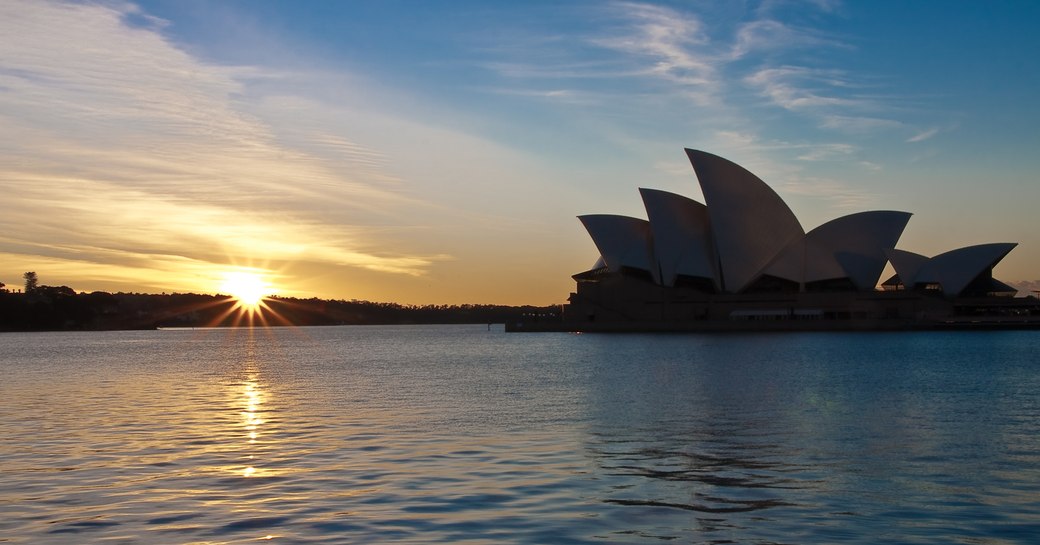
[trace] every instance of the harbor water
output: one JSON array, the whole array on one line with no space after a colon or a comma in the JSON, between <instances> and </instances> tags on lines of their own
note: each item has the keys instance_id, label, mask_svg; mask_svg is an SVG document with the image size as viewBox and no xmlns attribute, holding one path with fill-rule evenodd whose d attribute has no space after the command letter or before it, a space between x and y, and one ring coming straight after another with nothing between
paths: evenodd
<instances>
[{"instance_id":1,"label":"harbor water","mask_svg":"<svg viewBox=\"0 0 1040 545\"><path fill-rule=\"evenodd\" d=\"M0 334L0 543L503 543L526 544L649 543L1036 543L1040 524L1040 331L874 333L674 334L507 334L499 327L451 325Z\"/></svg>"}]
</instances>

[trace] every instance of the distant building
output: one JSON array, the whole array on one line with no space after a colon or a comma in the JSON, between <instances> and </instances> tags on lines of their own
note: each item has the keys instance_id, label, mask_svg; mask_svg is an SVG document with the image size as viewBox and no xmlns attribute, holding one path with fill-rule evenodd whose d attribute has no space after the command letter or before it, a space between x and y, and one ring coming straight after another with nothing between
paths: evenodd
<instances>
[{"instance_id":1,"label":"distant building","mask_svg":"<svg viewBox=\"0 0 1040 545\"><path fill-rule=\"evenodd\" d=\"M739 165L707 152L685 149L700 183L706 204L661 190L639 189L648 219L606 214L578 216L601 255L592 268L573 276L578 285L564 309L562 324L514 324L511 330L590 330L861 329L946 326L974 324L1036 326L1040 318L1036 298L1016 299L1014 289L992 277L992 270L1017 244L1013 243L985 244L956 249L930 258L895 247L912 214L898 211L868 211L836 218L806 233L785 202L763 181ZM877 288L885 267L890 261L897 273Z\"/></svg>"}]
</instances>

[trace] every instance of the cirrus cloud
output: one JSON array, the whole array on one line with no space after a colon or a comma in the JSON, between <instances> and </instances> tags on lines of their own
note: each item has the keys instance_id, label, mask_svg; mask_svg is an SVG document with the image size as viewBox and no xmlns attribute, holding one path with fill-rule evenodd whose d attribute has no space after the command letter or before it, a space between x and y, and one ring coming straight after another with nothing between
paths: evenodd
<instances>
[{"instance_id":1,"label":"cirrus cloud","mask_svg":"<svg viewBox=\"0 0 1040 545\"><path fill-rule=\"evenodd\" d=\"M250 77L279 77L254 67L223 66L200 61L163 37L161 20L146 17L132 4L69 4L53 2L10 2L0 5L0 110L6 129L0 137L0 151L13 159L0 166L6 193L2 206L0 254L25 257L29 247L75 262L122 265L113 255L131 256L142 277L154 277L172 264L169 256L218 266L250 256L281 262L292 260L329 263L398 274L421 275L439 256L388 253L389 229L361 229L372 213L399 214L409 200L399 192L385 155L337 135L308 133L306 145L286 145L291 132L279 131L252 113L245 96ZM351 166L333 165L323 158L322 151Z\"/></svg>"}]
</instances>

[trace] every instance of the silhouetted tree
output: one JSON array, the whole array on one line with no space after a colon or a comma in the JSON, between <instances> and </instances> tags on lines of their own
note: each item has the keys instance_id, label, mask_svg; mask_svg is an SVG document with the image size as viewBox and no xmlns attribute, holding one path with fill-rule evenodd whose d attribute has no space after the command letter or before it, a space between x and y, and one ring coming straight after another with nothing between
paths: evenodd
<instances>
[{"instance_id":1,"label":"silhouetted tree","mask_svg":"<svg viewBox=\"0 0 1040 545\"><path fill-rule=\"evenodd\" d=\"M23 276L25 283L25 288L24 290L26 294L34 292L37 288L38 284L38 280L37 273L33 271L24 272Z\"/></svg>"},{"instance_id":2,"label":"silhouetted tree","mask_svg":"<svg viewBox=\"0 0 1040 545\"><path fill-rule=\"evenodd\" d=\"M24 274L28 294L0 293L0 331L136 329L172 326L226 326L244 323L241 314L234 311L234 299L222 296L187 294L154 295L134 293L78 293L70 287L40 285L34 271ZM557 311L555 307L514 307L494 305L403 305L395 303L271 297L267 300L262 322L277 325L416 324L451 323L497 323L535 316L548 316Z\"/></svg>"}]
</instances>

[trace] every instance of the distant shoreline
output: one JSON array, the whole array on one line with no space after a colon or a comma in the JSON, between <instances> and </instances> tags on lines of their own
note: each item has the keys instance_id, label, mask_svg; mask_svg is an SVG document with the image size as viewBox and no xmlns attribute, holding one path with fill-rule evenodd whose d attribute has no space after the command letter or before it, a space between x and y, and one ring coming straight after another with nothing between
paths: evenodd
<instances>
[{"instance_id":1,"label":"distant shoreline","mask_svg":"<svg viewBox=\"0 0 1040 545\"><path fill-rule=\"evenodd\" d=\"M94 331L149 330L170 327L265 327L288 326L446 324L480 324L503 323L528 319L559 319L559 306L521 306L472 304L454 305L407 305L354 300L301 299L275 296L265 298L259 307L246 308L229 296L200 294L78 293L67 287L38 286L32 293L0 292L0 332L37 331Z\"/></svg>"}]
</instances>

